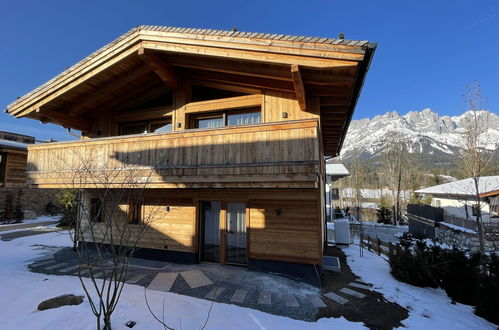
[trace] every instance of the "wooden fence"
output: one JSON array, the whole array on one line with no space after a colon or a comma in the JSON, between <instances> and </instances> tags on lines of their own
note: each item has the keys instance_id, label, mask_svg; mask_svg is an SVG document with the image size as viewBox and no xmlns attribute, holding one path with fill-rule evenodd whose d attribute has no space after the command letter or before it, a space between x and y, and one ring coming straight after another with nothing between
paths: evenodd
<instances>
[{"instance_id":1,"label":"wooden fence","mask_svg":"<svg viewBox=\"0 0 499 330\"><path fill-rule=\"evenodd\" d=\"M383 255L387 257L395 251L400 251L401 248L400 245L389 242L385 242L378 238L373 238L367 235L361 234L360 237L360 242L361 246L367 248L367 250L377 253L379 255Z\"/></svg>"}]
</instances>

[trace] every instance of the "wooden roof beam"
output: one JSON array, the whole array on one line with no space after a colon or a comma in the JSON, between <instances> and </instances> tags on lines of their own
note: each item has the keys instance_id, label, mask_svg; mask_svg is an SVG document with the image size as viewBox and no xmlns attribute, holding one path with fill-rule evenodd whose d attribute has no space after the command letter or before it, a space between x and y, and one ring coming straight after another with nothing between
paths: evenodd
<instances>
[{"instance_id":1,"label":"wooden roof beam","mask_svg":"<svg viewBox=\"0 0 499 330\"><path fill-rule=\"evenodd\" d=\"M109 84L95 92L79 100L76 106L69 111L69 115L75 117L87 111L86 106L88 106L88 103L100 98L101 97L111 93L122 87L131 81L133 81L145 74L150 72L150 67L142 65L129 73L115 80Z\"/></svg>"},{"instance_id":2,"label":"wooden roof beam","mask_svg":"<svg viewBox=\"0 0 499 330\"><path fill-rule=\"evenodd\" d=\"M37 108L35 112L42 117L41 121L43 124L46 120L42 118L44 117L48 118L52 121L62 126L67 128L71 128L85 132L89 132L91 129L91 123L89 120L82 118L77 118L68 116L62 113L50 110L42 110L41 108Z\"/></svg>"},{"instance_id":3,"label":"wooden roof beam","mask_svg":"<svg viewBox=\"0 0 499 330\"><path fill-rule=\"evenodd\" d=\"M151 51L146 51L142 46L138 51L139 56L160 78L167 86L173 90L178 89L180 80L178 75L174 69L169 65L164 62L157 56Z\"/></svg>"},{"instance_id":4,"label":"wooden roof beam","mask_svg":"<svg viewBox=\"0 0 499 330\"><path fill-rule=\"evenodd\" d=\"M255 77L250 77L248 76L231 74L219 72L210 72L198 70L185 69L182 70L184 78L194 81L200 80L205 81L209 81L228 84L260 89L268 89L291 93L294 93L293 83L289 81L278 80Z\"/></svg>"},{"instance_id":5,"label":"wooden roof beam","mask_svg":"<svg viewBox=\"0 0 499 330\"><path fill-rule=\"evenodd\" d=\"M136 90L103 105L88 112L87 115L90 118L95 118L107 112L117 112L123 110L123 107L132 108L140 105L163 94L167 91L167 87L163 85L157 86L157 82L151 81Z\"/></svg>"},{"instance_id":6,"label":"wooden roof beam","mask_svg":"<svg viewBox=\"0 0 499 330\"><path fill-rule=\"evenodd\" d=\"M294 88L297 100L301 110L304 111L306 110L306 97L305 90L300 71L299 66L295 64L291 65L291 74L294 86Z\"/></svg>"}]
</instances>

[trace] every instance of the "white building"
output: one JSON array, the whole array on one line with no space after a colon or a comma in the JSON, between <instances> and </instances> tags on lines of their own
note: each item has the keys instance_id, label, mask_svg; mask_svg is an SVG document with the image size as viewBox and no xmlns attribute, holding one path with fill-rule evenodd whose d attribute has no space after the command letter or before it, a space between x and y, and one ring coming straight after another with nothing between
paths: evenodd
<instances>
[{"instance_id":1,"label":"white building","mask_svg":"<svg viewBox=\"0 0 499 330\"><path fill-rule=\"evenodd\" d=\"M334 201L339 199L339 189L336 187L334 187L334 181L335 181L341 178L349 176L350 174L346 167L342 164L334 164L326 162L326 183L325 190L326 198L325 196L326 202L326 211L327 219L330 220L331 218L331 210L334 209Z\"/></svg>"},{"instance_id":2,"label":"white building","mask_svg":"<svg viewBox=\"0 0 499 330\"><path fill-rule=\"evenodd\" d=\"M417 194L432 195L432 200L431 205L435 207L439 207L444 209L444 214L470 220L476 220L477 206L476 190L474 180L470 178L465 179L416 190ZM499 175L493 176L480 177L479 181L478 191L480 195L482 219L486 222L493 220L499 220Z\"/></svg>"}]
</instances>

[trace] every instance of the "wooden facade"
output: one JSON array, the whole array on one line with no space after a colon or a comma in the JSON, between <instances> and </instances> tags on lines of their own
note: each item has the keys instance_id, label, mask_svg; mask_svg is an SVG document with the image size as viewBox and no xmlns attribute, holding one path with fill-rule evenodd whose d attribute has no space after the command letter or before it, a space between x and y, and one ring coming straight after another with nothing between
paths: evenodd
<instances>
[{"instance_id":1,"label":"wooden facade","mask_svg":"<svg viewBox=\"0 0 499 330\"><path fill-rule=\"evenodd\" d=\"M90 203L101 189L117 189L140 183L145 189L140 211L144 218L154 212L154 219L139 246L145 249L193 255L195 260L254 264L268 269L268 262L289 263L321 267L324 227L324 155L338 155L375 48L372 43L339 39L311 38L251 33L141 26L137 27L10 105L7 112L16 117L27 117L81 131L82 140L29 146L27 174L30 186L42 188L59 188L70 187L83 189L84 203ZM115 213L125 218L133 211L125 202ZM242 258L227 247L244 246ZM208 230L218 233L208 239L217 241L214 249L206 237ZM245 228L231 229L233 218ZM89 214L82 214L82 223L88 222Z\"/></svg>"},{"instance_id":2,"label":"wooden facade","mask_svg":"<svg viewBox=\"0 0 499 330\"><path fill-rule=\"evenodd\" d=\"M27 157L28 153L27 148L28 144L33 144L35 141L34 137L24 135L10 132L6 132L0 131L0 187L27 187L27 178L26 174L27 164Z\"/></svg>"}]
</instances>

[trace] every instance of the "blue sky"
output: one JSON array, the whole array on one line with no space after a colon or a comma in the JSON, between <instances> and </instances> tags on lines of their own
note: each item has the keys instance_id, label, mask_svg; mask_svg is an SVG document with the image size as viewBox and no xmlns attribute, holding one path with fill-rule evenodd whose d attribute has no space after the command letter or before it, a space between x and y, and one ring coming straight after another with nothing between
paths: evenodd
<instances>
[{"instance_id":1,"label":"blue sky","mask_svg":"<svg viewBox=\"0 0 499 330\"><path fill-rule=\"evenodd\" d=\"M497 113L499 101L499 0L481 1L354 1L316 0L258 1L254 0L236 1L154 1L150 0L132 1L123 0L119 1L4 1L0 13L0 105L3 109L16 98L37 87L84 57L139 24L225 29L235 26L241 31L249 31L329 37L335 37L342 31L347 39L370 40L379 44L354 116L357 120L394 110L403 113L429 107L439 114L456 115L464 111L463 93L474 79L478 79L482 87L482 93L487 99L487 108ZM63 129L53 125L43 125L31 119L14 119L2 112L0 116L0 129L34 135L41 140L51 138L62 140L71 138Z\"/></svg>"}]
</instances>

